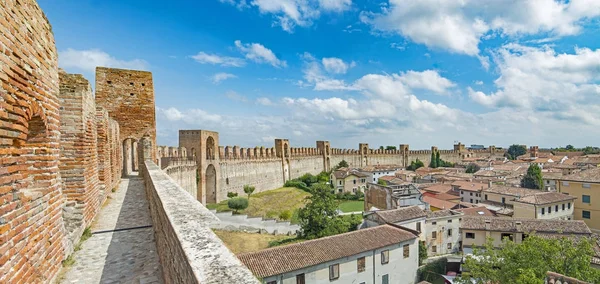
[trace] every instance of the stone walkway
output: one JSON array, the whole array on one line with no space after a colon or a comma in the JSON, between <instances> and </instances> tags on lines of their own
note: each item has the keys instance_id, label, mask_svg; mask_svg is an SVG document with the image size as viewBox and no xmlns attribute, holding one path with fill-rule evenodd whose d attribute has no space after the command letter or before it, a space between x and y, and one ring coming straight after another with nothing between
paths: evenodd
<instances>
[{"instance_id":1,"label":"stone walkway","mask_svg":"<svg viewBox=\"0 0 600 284\"><path fill-rule=\"evenodd\" d=\"M118 190L111 195L112 199L101 210L92 226L93 236L83 243L81 250L74 253L75 263L66 273L60 283L163 283L162 274L156 249L153 231L152 224L144 188L143 180L137 176L122 179Z\"/></svg>"}]
</instances>

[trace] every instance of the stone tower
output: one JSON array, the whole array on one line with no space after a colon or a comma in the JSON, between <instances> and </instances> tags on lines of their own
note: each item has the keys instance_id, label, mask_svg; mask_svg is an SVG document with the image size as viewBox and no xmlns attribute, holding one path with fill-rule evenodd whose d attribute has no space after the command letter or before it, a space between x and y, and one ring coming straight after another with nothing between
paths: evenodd
<instances>
[{"instance_id":1,"label":"stone tower","mask_svg":"<svg viewBox=\"0 0 600 284\"><path fill-rule=\"evenodd\" d=\"M359 151L361 158L361 167L364 167L368 165L368 155L370 151L368 144L369 143L359 143Z\"/></svg>"},{"instance_id":2,"label":"stone tower","mask_svg":"<svg viewBox=\"0 0 600 284\"><path fill-rule=\"evenodd\" d=\"M318 141L316 142L318 151L319 151L323 158L323 167L325 171L330 171L331 167L330 162L331 149L330 148L330 142L328 141Z\"/></svg>"},{"instance_id":3,"label":"stone tower","mask_svg":"<svg viewBox=\"0 0 600 284\"><path fill-rule=\"evenodd\" d=\"M537 146L531 146L530 149L530 157L535 158L539 157L538 156L539 151L539 147Z\"/></svg>"},{"instance_id":4,"label":"stone tower","mask_svg":"<svg viewBox=\"0 0 600 284\"><path fill-rule=\"evenodd\" d=\"M289 140L287 139L275 139L275 146L276 156L281 159L283 171L283 181L284 183L289 180L290 180L290 171L291 173L290 162L291 154Z\"/></svg>"},{"instance_id":5,"label":"stone tower","mask_svg":"<svg viewBox=\"0 0 600 284\"><path fill-rule=\"evenodd\" d=\"M402 164L403 167L407 167L410 163L409 158L409 145L407 144L401 144L399 145Z\"/></svg>"},{"instance_id":6,"label":"stone tower","mask_svg":"<svg viewBox=\"0 0 600 284\"><path fill-rule=\"evenodd\" d=\"M197 170L198 174L197 197L200 202L204 204L217 202L218 186L218 181L220 171L219 164L220 157L218 148L219 136L218 132L202 130L179 130L179 147L186 148L187 155L195 158L198 168Z\"/></svg>"}]
</instances>

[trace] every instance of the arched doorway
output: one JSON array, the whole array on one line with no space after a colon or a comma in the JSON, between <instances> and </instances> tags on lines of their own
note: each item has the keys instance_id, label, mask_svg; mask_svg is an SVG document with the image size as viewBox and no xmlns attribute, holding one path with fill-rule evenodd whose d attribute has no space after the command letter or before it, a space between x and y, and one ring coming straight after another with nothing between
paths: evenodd
<instances>
[{"instance_id":1,"label":"arched doorway","mask_svg":"<svg viewBox=\"0 0 600 284\"><path fill-rule=\"evenodd\" d=\"M215 154L216 152L214 139L212 137L208 137L206 141L206 159L209 160L214 160L215 158Z\"/></svg>"},{"instance_id":2,"label":"arched doorway","mask_svg":"<svg viewBox=\"0 0 600 284\"><path fill-rule=\"evenodd\" d=\"M122 158L123 164L123 169L122 173L123 177L126 177L132 174L135 168L134 165L135 161L134 156L134 139L130 138L128 138L123 141L122 149L123 159Z\"/></svg>"},{"instance_id":3,"label":"arched doorway","mask_svg":"<svg viewBox=\"0 0 600 284\"><path fill-rule=\"evenodd\" d=\"M206 193L206 203L216 203L216 193L217 185L216 170L215 168L212 164L207 167L205 175Z\"/></svg>"}]
</instances>

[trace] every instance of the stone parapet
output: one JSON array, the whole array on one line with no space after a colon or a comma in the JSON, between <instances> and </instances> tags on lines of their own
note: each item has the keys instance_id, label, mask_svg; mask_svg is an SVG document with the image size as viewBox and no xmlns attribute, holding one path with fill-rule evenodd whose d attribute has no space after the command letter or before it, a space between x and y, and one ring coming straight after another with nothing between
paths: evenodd
<instances>
[{"instance_id":1,"label":"stone parapet","mask_svg":"<svg viewBox=\"0 0 600 284\"><path fill-rule=\"evenodd\" d=\"M250 272L210 229L209 223L219 221L210 211L197 201L163 171L152 160L146 160L141 168L141 173L145 182L147 197L149 201L156 241L157 249L166 283L260 283Z\"/></svg>"}]
</instances>

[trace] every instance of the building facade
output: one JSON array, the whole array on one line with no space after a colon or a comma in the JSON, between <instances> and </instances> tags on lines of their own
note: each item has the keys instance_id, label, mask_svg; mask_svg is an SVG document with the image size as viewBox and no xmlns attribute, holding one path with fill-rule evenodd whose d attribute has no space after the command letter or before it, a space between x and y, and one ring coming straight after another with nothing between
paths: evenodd
<instances>
[{"instance_id":1,"label":"building facade","mask_svg":"<svg viewBox=\"0 0 600 284\"><path fill-rule=\"evenodd\" d=\"M574 201L574 206L573 219L578 220L583 220L590 228L596 232L600 232L600 168L593 168L569 175L564 176L557 182L557 191L577 198Z\"/></svg>"},{"instance_id":2,"label":"building facade","mask_svg":"<svg viewBox=\"0 0 600 284\"><path fill-rule=\"evenodd\" d=\"M433 256L456 253L461 249L460 243L461 239L460 226L461 221L464 214L453 210L439 210L441 211L427 212L427 217L425 223L425 243L427 246L428 256Z\"/></svg>"},{"instance_id":3,"label":"building facade","mask_svg":"<svg viewBox=\"0 0 600 284\"><path fill-rule=\"evenodd\" d=\"M364 192L366 188L369 175L356 170L344 168L334 171L331 175L331 182L335 189L335 193L342 193L349 192L355 194L358 192Z\"/></svg>"}]
</instances>

